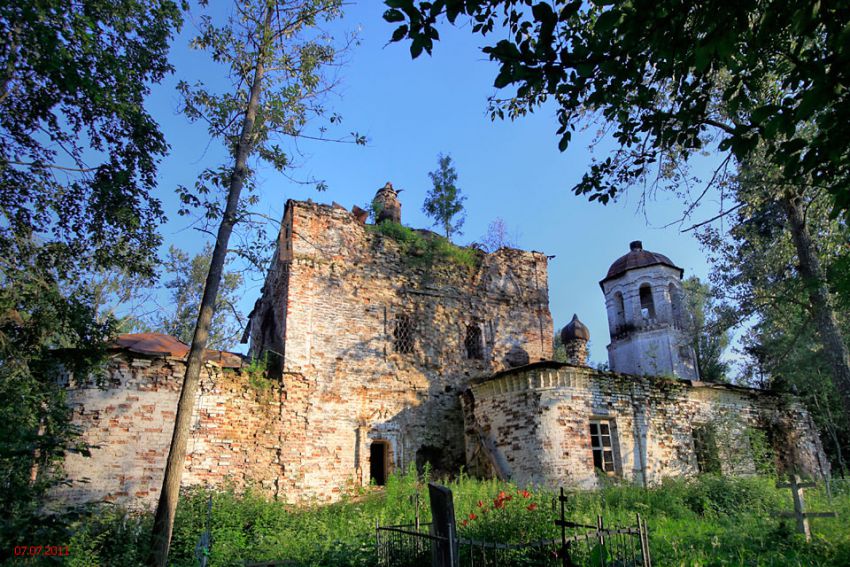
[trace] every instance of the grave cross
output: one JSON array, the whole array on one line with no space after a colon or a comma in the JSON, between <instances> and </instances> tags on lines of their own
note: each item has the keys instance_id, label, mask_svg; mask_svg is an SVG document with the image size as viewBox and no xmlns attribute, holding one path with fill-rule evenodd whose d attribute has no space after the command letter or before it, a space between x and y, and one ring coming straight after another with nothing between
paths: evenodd
<instances>
[{"instance_id":1,"label":"grave cross","mask_svg":"<svg viewBox=\"0 0 850 567\"><path fill-rule=\"evenodd\" d=\"M795 517L796 519L798 532L804 534L807 542L811 542L811 532L809 522L809 518L818 517L836 517L836 512L806 512L803 491L804 488L811 488L816 486L814 482L802 482L799 475L795 474L791 476L789 483L777 483L777 488L791 488L794 504L794 512L783 512L781 515L785 517Z\"/></svg>"}]
</instances>

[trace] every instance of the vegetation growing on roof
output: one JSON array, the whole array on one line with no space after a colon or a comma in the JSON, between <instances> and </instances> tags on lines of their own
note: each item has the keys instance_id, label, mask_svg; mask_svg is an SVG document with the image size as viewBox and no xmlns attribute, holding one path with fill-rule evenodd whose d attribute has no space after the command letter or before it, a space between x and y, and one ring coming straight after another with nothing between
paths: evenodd
<instances>
[{"instance_id":1,"label":"vegetation growing on roof","mask_svg":"<svg viewBox=\"0 0 850 567\"><path fill-rule=\"evenodd\" d=\"M467 247L461 247L453 244L447 239L434 233L422 232L416 230L391 221L384 221L374 225L365 225L368 231L393 239L397 243L403 256L412 264L425 265L433 265L437 263L451 263L460 267L474 268L479 265L481 255L477 250Z\"/></svg>"}]
</instances>

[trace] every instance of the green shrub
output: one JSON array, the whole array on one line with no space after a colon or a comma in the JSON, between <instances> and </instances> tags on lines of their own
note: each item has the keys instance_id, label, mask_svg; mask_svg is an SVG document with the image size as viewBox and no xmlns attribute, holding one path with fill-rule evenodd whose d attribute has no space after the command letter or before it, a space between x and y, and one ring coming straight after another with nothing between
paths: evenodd
<instances>
[{"instance_id":1,"label":"green shrub","mask_svg":"<svg viewBox=\"0 0 850 567\"><path fill-rule=\"evenodd\" d=\"M392 239L398 243L401 251L405 258L409 263L429 266L439 262L448 262L458 266L473 268L477 266L479 259L479 253L472 248L456 246L444 237L431 233L423 233L391 221L384 221L374 225L367 225L367 229L375 233Z\"/></svg>"}]
</instances>

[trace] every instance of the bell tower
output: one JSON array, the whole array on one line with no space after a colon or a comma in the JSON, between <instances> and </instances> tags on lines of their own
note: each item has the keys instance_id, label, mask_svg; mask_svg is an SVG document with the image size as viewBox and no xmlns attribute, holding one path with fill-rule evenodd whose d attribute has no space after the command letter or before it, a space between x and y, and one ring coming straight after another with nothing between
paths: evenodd
<instances>
[{"instance_id":1,"label":"bell tower","mask_svg":"<svg viewBox=\"0 0 850 567\"><path fill-rule=\"evenodd\" d=\"M641 375L665 375L692 380L699 380L694 351L684 335L686 320L684 309L682 279L683 271L664 255L644 250L641 241L630 242L630 251L612 264L600 285L605 296L611 342L608 346L609 365L612 371Z\"/></svg>"}]
</instances>

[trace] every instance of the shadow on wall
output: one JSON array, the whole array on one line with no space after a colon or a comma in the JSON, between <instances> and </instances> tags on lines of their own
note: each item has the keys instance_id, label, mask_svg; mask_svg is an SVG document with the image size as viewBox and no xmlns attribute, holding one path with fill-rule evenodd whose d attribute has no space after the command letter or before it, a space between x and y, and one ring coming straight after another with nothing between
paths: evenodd
<instances>
[{"instance_id":1,"label":"shadow on wall","mask_svg":"<svg viewBox=\"0 0 850 567\"><path fill-rule=\"evenodd\" d=\"M529 364L530 360L528 352L518 344L514 344L502 360L506 368L513 368Z\"/></svg>"}]
</instances>

